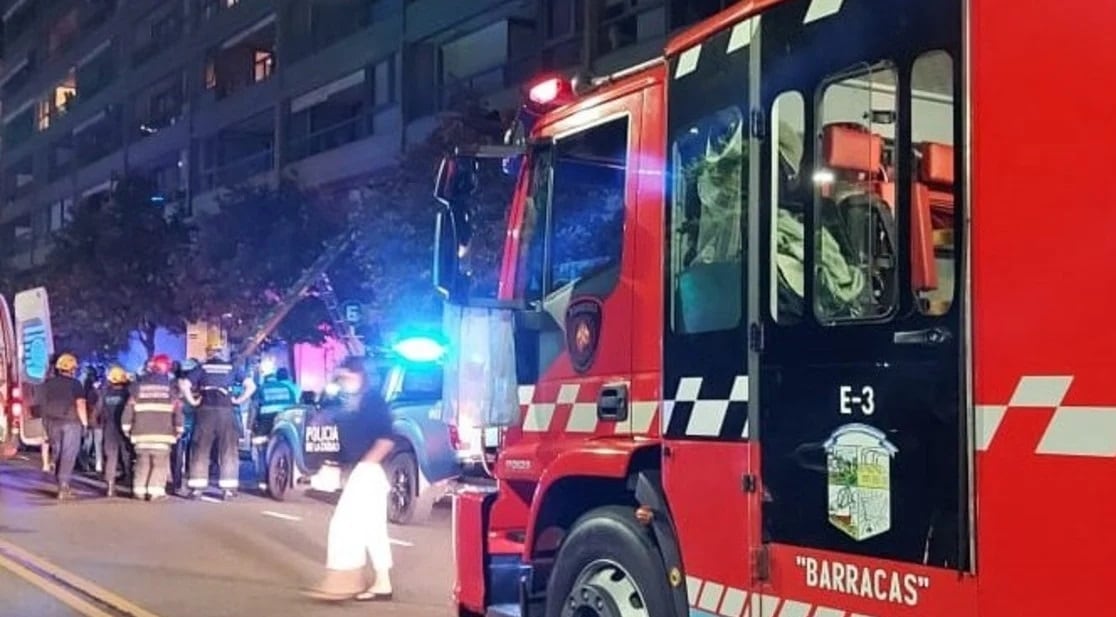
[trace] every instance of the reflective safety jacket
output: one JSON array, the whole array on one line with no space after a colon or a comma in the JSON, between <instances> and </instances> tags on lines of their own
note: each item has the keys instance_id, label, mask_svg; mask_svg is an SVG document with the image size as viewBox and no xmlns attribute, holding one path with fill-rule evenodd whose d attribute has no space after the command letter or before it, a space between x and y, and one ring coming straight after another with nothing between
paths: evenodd
<instances>
[{"instance_id":1,"label":"reflective safety jacket","mask_svg":"<svg viewBox=\"0 0 1116 617\"><path fill-rule=\"evenodd\" d=\"M293 387L288 382L270 379L264 382L257 391L259 406L259 412L263 414L274 413L286 410L298 404L297 396Z\"/></svg>"},{"instance_id":2,"label":"reflective safety jacket","mask_svg":"<svg viewBox=\"0 0 1116 617\"><path fill-rule=\"evenodd\" d=\"M168 449L176 442L183 432L183 417L180 406L172 392L173 384L169 376L156 374L147 374L134 383L131 390L131 397L126 406L122 420L122 427L137 449Z\"/></svg>"}]
</instances>

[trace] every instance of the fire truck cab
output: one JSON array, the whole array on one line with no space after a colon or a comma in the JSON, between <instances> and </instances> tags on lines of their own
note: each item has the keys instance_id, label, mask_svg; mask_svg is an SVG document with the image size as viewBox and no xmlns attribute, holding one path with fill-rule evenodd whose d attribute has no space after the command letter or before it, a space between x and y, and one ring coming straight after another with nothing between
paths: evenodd
<instances>
[{"instance_id":1,"label":"fire truck cab","mask_svg":"<svg viewBox=\"0 0 1116 617\"><path fill-rule=\"evenodd\" d=\"M1116 23L1112 4L943 0L764 0L741 3L672 39L661 58L620 74L587 80L544 79L530 90L524 122L509 134L524 153L512 161L520 177L509 214L498 301L481 305L467 299L459 259L469 250L468 157L446 161L436 192L447 208L439 215L434 279L454 307L491 317L488 352L514 354L514 368L496 376L519 399L504 419L492 490L463 491L454 500L455 602L460 615L805 617L1008 616L1104 613L1116 578L1107 558L1116 550L1116 394L1109 317L1093 289L1106 294L1115 214L1099 181L1112 170L1103 146L1116 140L1110 109L1116 48L1105 42ZM1074 187L1074 195L1054 199L1052 187Z\"/></svg>"}]
</instances>

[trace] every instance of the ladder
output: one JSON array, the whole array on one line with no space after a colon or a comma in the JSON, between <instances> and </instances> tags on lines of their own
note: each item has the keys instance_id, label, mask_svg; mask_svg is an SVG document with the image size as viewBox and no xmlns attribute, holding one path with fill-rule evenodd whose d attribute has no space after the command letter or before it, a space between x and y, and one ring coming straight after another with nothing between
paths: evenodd
<instances>
[{"instance_id":1,"label":"ladder","mask_svg":"<svg viewBox=\"0 0 1116 617\"><path fill-rule=\"evenodd\" d=\"M333 296L333 290L325 271L356 242L358 233L354 230L346 233L331 243L327 248L302 274L291 286L278 303L258 321L250 336L243 342L237 351L237 358L246 358L256 353L265 340L269 337L297 303L312 293L315 287L320 285L324 276L329 290L328 296ZM332 303L336 304L335 297Z\"/></svg>"},{"instance_id":2,"label":"ladder","mask_svg":"<svg viewBox=\"0 0 1116 617\"><path fill-rule=\"evenodd\" d=\"M353 356L365 356L365 346L358 336L353 326L342 313L339 302L333 288L332 283L327 273L323 272L320 276L315 287L318 298L324 303L333 326L334 333L342 338L349 354Z\"/></svg>"}]
</instances>

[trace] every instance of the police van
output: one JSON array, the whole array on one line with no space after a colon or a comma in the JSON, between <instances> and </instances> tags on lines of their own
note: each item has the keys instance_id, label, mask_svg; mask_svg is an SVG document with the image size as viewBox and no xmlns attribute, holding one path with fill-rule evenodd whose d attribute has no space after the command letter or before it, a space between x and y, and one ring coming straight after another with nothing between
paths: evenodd
<instances>
[{"instance_id":1,"label":"police van","mask_svg":"<svg viewBox=\"0 0 1116 617\"><path fill-rule=\"evenodd\" d=\"M441 406L443 369L438 354L418 353L415 346L399 344L390 353L382 354L374 361L382 394L392 412L395 446L384 466L392 486L389 519L395 524L404 524L425 518L433 504L462 473L456 434L441 417ZM340 492L349 471L331 461L339 442L335 426L324 420L339 407L335 388L328 388L318 401L307 400L287 410L273 414L263 450L262 481L269 495L276 500L284 500L293 488L308 489L321 493ZM257 424L257 441L264 437Z\"/></svg>"}]
</instances>

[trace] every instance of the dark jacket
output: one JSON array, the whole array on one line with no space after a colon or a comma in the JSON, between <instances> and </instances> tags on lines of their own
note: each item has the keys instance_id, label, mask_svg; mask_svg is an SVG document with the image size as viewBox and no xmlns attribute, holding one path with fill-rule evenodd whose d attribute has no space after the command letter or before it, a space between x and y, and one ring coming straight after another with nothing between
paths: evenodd
<instances>
[{"instance_id":1,"label":"dark jacket","mask_svg":"<svg viewBox=\"0 0 1116 617\"><path fill-rule=\"evenodd\" d=\"M107 384L103 388L98 398L97 413L99 424L107 431L111 431L117 435L122 433L122 421L125 408L130 398L131 393L128 385Z\"/></svg>"},{"instance_id":2,"label":"dark jacket","mask_svg":"<svg viewBox=\"0 0 1116 617\"><path fill-rule=\"evenodd\" d=\"M181 410L172 392L173 383L167 375L147 374L139 379L131 388L131 397L126 406L122 420L122 427L137 449L168 449L177 442L183 430L183 418Z\"/></svg>"}]
</instances>

